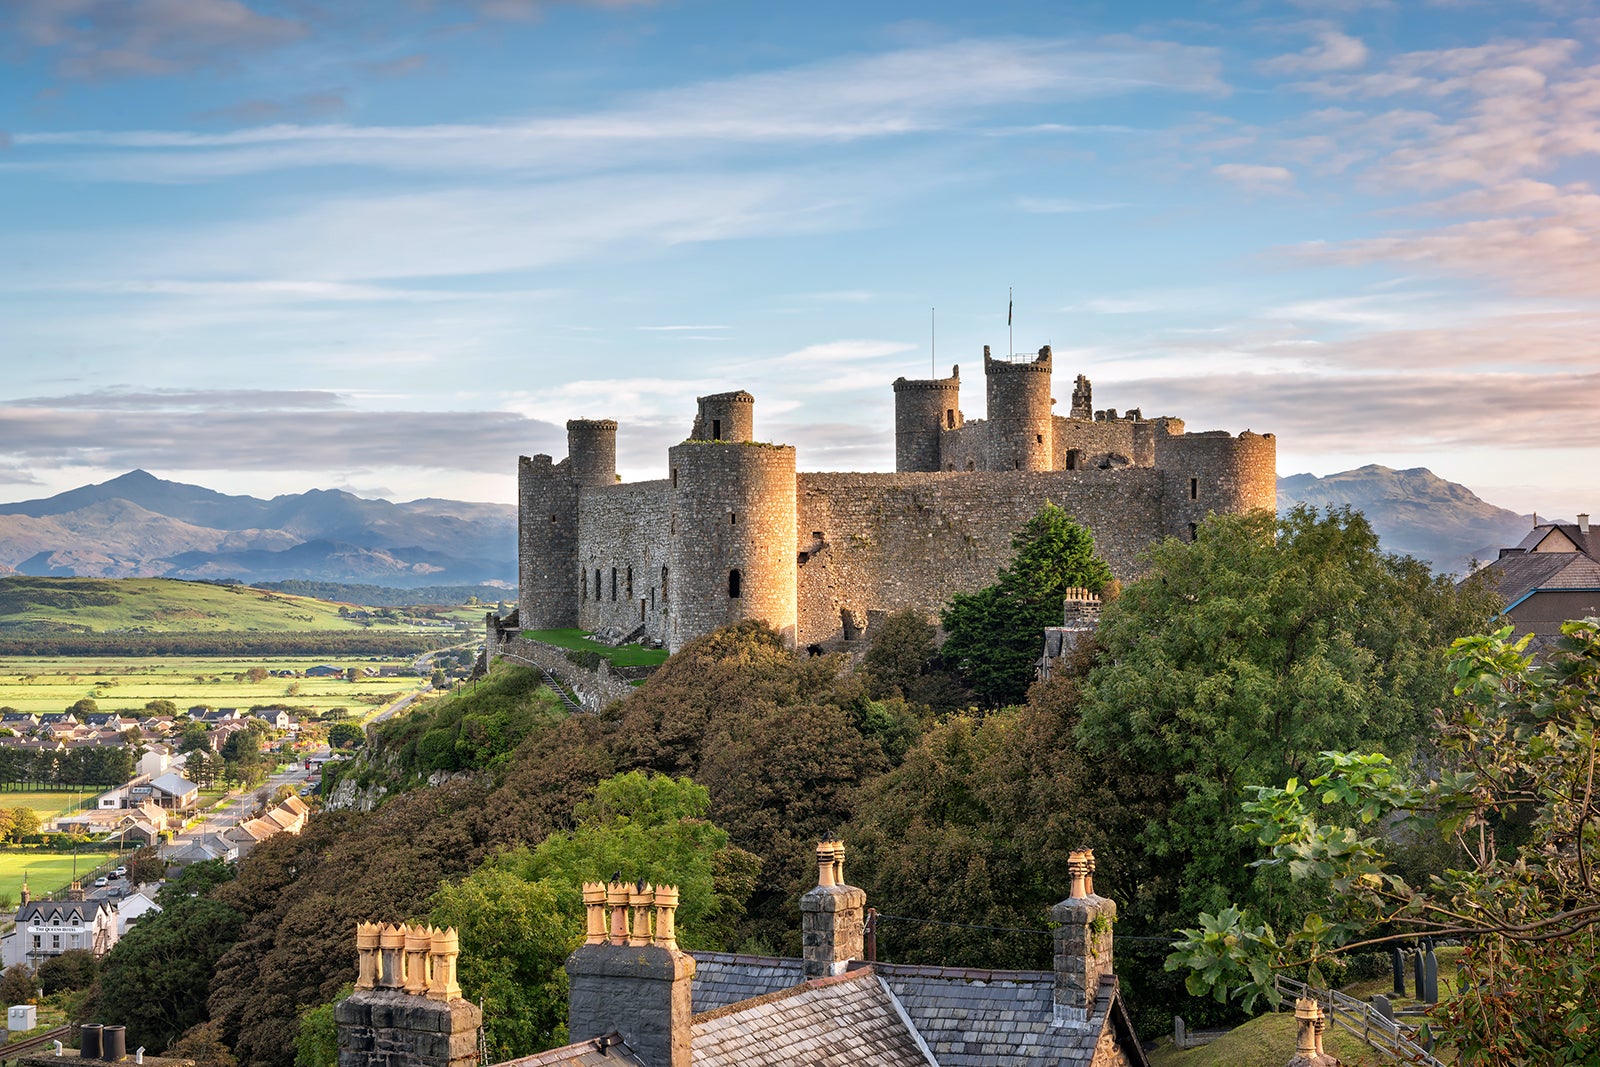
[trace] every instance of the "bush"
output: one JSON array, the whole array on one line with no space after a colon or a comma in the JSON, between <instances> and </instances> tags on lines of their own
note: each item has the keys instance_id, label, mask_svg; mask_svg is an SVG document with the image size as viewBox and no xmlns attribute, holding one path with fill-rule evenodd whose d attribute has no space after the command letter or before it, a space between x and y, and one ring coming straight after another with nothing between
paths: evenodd
<instances>
[{"instance_id":1,"label":"bush","mask_svg":"<svg viewBox=\"0 0 1600 1067\"><path fill-rule=\"evenodd\" d=\"M97 970L97 960L91 951L75 948L45 961L39 966L38 979L45 996L53 996L61 992L87 989L93 983Z\"/></svg>"},{"instance_id":2,"label":"bush","mask_svg":"<svg viewBox=\"0 0 1600 1067\"><path fill-rule=\"evenodd\" d=\"M38 994L36 979L27 966L19 963L4 970L0 975L0 997L7 1006L34 1002Z\"/></svg>"}]
</instances>

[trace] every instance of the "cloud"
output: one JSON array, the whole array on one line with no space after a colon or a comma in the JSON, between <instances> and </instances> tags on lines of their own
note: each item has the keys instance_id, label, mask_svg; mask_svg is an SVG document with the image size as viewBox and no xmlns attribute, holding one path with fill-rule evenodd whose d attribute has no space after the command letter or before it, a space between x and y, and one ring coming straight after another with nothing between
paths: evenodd
<instances>
[{"instance_id":1,"label":"cloud","mask_svg":"<svg viewBox=\"0 0 1600 1067\"><path fill-rule=\"evenodd\" d=\"M31 48L55 56L57 73L69 79L102 79L173 74L196 69L224 65L237 55L271 49L303 38L307 29L294 19L263 15L238 0L11 0L6 6L10 34Z\"/></svg>"},{"instance_id":2,"label":"cloud","mask_svg":"<svg viewBox=\"0 0 1600 1067\"><path fill-rule=\"evenodd\" d=\"M642 331L670 332L693 331L717 331L730 329L725 325L641 325L633 328Z\"/></svg>"},{"instance_id":3,"label":"cloud","mask_svg":"<svg viewBox=\"0 0 1600 1067\"><path fill-rule=\"evenodd\" d=\"M1036 214L1056 214L1094 212L1116 209L1131 206L1122 202L1093 203L1064 198L1019 197L1015 202L1018 208L1025 212Z\"/></svg>"},{"instance_id":4,"label":"cloud","mask_svg":"<svg viewBox=\"0 0 1600 1067\"><path fill-rule=\"evenodd\" d=\"M565 438L556 426L507 411L399 411L354 410L345 396L304 391L166 391L139 393L111 391L0 404L0 455L39 465L87 465L113 469L151 468L194 469L197 456L211 469L308 471L393 468L397 457L407 456L417 468L494 473L503 472L511 457L537 447L552 448Z\"/></svg>"},{"instance_id":5,"label":"cloud","mask_svg":"<svg viewBox=\"0 0 1600 1067\"><path fill-rule=\"evenodd\" d=\"M1282 193L1290 191L1294 184L1294 176L1288 169L1280 166L1229 163L1216 165L1212 169L1213 174L1245 191L1255 193Z\"/></svg>"},{"instance_id":6,"label":"cloud","mask_svg":"<svg viewBox=\"0 0 1600 1067\"><path fill-rule=\"evenodd\" d=\"M265 123L323 119L346 112L349 104L342 89L330 89L281 100L253 99L201 112L196 117L202 121L216 119L243 125L257 125Z\"/></svg>"},{"instance_id":7,"label":"cloud","mask_svg":"<svg viewBox=\"0 0 1600 1067\"><path fill-rule=\"evenodd\" d=\"M432 62L427 55L420 53L413 53L386 60L369 62L360 65L362 69L376 76L384 78L403 78L413 76L429 68Z\"/></svg>"},{"instance_id":8,"label":"cloud","mask_svg":"<svg viewBox=\"0 0 1600 1067\"><path fill-rule=\"evenodd\" d=\"M1368 48L1358 39L1347 35L1332 27L1324 26L1315 30L1316 43L1299 52L1275 57L1261 62L1258 66L1263 72L1280 74L1339 71L1362 67L1368 58Z\"/></svg>"},{"instance_id":9,"label":"cloud","mask_svg":"<svg viewBox=\"0 0 1600 1067\"><path fill-rule=\"evenodd\" d=\"M224 133L181 131L48 131L17 135L20 147L101 150L54 154L48 164L75 177L117 181L196 181L293 167L358 166L423 172L561 174L666 160L680 166L697 157L737 149L841 143L965 127L992 109L1011 104L1095 99L1153 90L1216 94L1226 91L1211 49L1124 40L1093 48L1062 40L988 39L826 61L641 94L615 107L572 116L485 124L378 126L280 124Z\"/></svg>"}]
</instances>

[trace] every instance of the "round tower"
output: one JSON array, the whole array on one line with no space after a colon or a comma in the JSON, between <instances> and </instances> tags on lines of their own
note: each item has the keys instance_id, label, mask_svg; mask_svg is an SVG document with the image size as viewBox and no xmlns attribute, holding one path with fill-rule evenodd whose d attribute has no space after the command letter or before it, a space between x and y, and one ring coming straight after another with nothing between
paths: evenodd
<instances>
[{"instance_id":1,"label":"round tower","mask_svg":"<svg viewBox=\"0 0 1600 1067\"><path fill-rule=\"evenodd\" d=\"M567 421L568 451L571 481L577 486L611 485L616 483L616 440L617 422L609 419L576 419Z\"/></svg>"},{"instance_id":2,"label":"round tower","mask_svg":"<svg viewBox=\"0 0 1600 1067\"><path fill-rule=\"evenodd\" d=\"M754 398L750 393L740 390L697 398L698 411L690 439L705 441L748 442L753 440L753 408Z\"/></svg>"},{"instance_id":3,"label":"round tower","mask_svg":"<svg viewBox=\"0 0 1600 1067\"><path fill-rule=\"evenodd\" d=\"M929 472L941 470L940 433L959 427L963 423L959 407L959 366L953 366L951 377L944 379L913 380L902 377L894 380L896 472Z\"/></svg>"},{"instance_id":4,"label":"round tower","mask_svg":"<svg viewBox=\"0 0 1600 1067\"><path fill-rule=\"evenodd\" d=\"M531 630L578 626L577 515L577 493L568 475L568 464L554 465L548 455L519 458L518 475L518 532L519 578L518 611L520 625Z\"/></svg>"},{"instance_id":5,"label":"round tower","mask_svg":"<svg viewBox=\"0 0 1600 1067\"><path fill-rule=\"evenodd\" d=\"M1211 513L1243 513L1256 509L1276 510L1276 443L1274 435L1243 432L1236 437L1223 430L1155 437L1155 464L1161 469L1163 484L1163 516L1167 534L1192 541L1199 525Z\"/></svg>"},{"instance_id":6,"label":"round tower","mask_svg":"<svg viewBox=\"0 0 1600 1067\"><path fill-rule=\"evenodd\" d=\"M763 619L792 644L797 632L797 489L794 447L747 443L731 445L689 440L669 449L672 513L668 552L670 572L667 647L674 652L689 640L721 626L747 619Z\"/></svg>"},{"instance_id":7,"label":"round tower","mask_svg":"<svg viewBox=\"0 0 1600 1067\"><path fill-rule=\"evenodd\" d=\"M1049 346L1042 347L1033 361L1016 363L993 359L986 345L984 351L987 403L987 470L1011 470L1044 471L1052 469L1053 433L1051 386L1051 350Z\"/></svg>"}]
</instances>

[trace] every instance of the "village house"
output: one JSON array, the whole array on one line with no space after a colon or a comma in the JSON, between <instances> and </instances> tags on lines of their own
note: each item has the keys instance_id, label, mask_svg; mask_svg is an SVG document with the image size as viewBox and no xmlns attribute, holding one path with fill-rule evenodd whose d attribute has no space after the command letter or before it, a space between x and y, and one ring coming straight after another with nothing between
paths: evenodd
<instances>
[{"instance_id":1,"label":"village house","mask_svg":"<svg viewBox=\"0 0 1600 1067\"><path fill-rule=\"evenodd\" d=\"M1559 635L1562 622L1600 615L1600 531L1592 531L1588 514L1578 514L1576 523L1539 523L1514 547L1501 549L1498 558L1478 571L1470 580L1484 580L1505 599L1504 620L1514 626L1518 635L1533 633L1536 646Z\"/></svg>"}]
</instances>

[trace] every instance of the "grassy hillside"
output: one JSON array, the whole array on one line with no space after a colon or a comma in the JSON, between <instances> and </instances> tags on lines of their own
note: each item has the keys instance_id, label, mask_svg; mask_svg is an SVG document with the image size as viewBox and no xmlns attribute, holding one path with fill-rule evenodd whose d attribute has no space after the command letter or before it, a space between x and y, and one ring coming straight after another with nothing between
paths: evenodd
<instances>
[{"instance_id":1,"label":"grassy hillside","mask_svg":"<svg viewBox=\"0 0 1600 1067\"><path fill-rule=\"evenodd\" d=\"M45 578L15 576L0 578L0 632L86 631L95 633L236 632L281 633L315 631L355 631L365 629L361 622L340 616L338 604L266 590L164 579ZM373 628L399 629L396 623L375 622Z\"/></svg>"}]
</instances>

